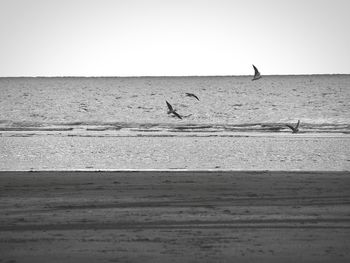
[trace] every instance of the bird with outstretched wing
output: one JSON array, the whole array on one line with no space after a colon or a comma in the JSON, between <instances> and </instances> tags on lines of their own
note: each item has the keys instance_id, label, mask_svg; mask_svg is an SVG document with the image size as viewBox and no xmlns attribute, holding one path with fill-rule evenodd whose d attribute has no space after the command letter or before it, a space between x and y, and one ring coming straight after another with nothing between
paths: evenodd
<instances>
[{"instance_id":1,"label":"bird with outstretched wing","mask_svg":"<svg viewBox=\"0 0 350 263\"><path fill-rule=\"evenodd\" d=\"M299 119L295 127L291 126L293 125L286 124L286 126L292 130L292 133L296 133L300 131L299 130L300 121Z\"/></svg>"},{"instance_id":2,"label":"bird with outstretched wing","mask_svg":"<svg viewBox=\"0 0 350 263\"><path fill-rule=\"evenodd\" d=\"M195 98L199 101L199 99L195 94L191 93L186 93L185 92L186 96L190 97L194 97Z\"/></svg>"},{"instance_id":3,"label":"bird with outstretched wing","mask_svg":"<svg viewBox=\"0 0 350 263\"><path fill-rule=\"evenodd\" d=\"M167 101L166 102L168 108L168 112L166 113L171 114L172 114L180 119L182 119L182 118L173 108L171 104Z\"/></svg>"}]
</instances>

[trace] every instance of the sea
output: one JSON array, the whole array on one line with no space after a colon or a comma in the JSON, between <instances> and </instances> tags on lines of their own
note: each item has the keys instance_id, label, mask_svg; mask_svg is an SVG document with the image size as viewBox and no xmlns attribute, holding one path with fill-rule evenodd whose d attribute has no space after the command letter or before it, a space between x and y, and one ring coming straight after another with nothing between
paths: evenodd
<instances>
[{"instance_id":1,"label":"sea","mask_svg":"<svg viewBox=\"0 0 350 263\"><path fill-rule=\"evenodd\" d=\"M258 171L265 170L350 171L350 75L296 75L274 76L270 75L252 82L251 76L201 76L179 77L36 77L0 78L0 170L251 170ZM170 103L182 119L167 113L168 109L166 101ZM295 126L300 119L299 133L293 133L287 125ZM194 93L199 98L187 97L186 93Z\"/></svg>"}]
</instances>

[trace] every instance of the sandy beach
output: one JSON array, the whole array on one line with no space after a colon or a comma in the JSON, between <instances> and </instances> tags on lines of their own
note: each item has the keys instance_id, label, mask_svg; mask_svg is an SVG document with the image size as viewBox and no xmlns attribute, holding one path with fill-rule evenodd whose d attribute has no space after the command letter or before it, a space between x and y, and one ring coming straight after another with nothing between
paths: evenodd
<instances>
[{"instance_id":1,"label":"sandy beach","mask_svg":"<svg viewBox=\"0 0 350 263\"><path fill-rule=\"evenodd\" d=\"M0 1L1 34L0 62L0 263L112 263L245 263L307 263L350 262L350 59L350 38L348 33L350 1L198 1L140 1L43 1Z\"/></svg>"},{"instance_id":2,"label":"sandy beach","mask_svg":"<svg viewBox=\"0 0 350 263\"><path fill-rule=\"evenodd\" d=\"M184 262L350 262L350 172L141 172L0 172L0 204L2 212L0 216L0 262Z\"/></svg>"},{"instance_id":3,"label":"sandy beach","mask_svg":"<svg viewBox=\"0 0 350 263\"><path fill-rule=\"evenodd\" d=\"M350 171L350 136L348 135L338 137L334 135L327 136L299 134L297 136L293 134L271 135L266 134L250 135L243 134L223 137L208 135L198 136L198 132L189 136L163 137L156 135L153 138L151 133L121 136L117 133L110 136L100 136L96 134L89 134L83 137L73 131L59 134L40 135L36 134L28 135L17 132L5 132L0 135L0 171L28 171L55 170L59 171L72 170L120 170L124 169L139 170L153 169L162 170L166 169L207 170L213 169L220 170L240 170L299 171Z\"/></svg>"}]
</instances>

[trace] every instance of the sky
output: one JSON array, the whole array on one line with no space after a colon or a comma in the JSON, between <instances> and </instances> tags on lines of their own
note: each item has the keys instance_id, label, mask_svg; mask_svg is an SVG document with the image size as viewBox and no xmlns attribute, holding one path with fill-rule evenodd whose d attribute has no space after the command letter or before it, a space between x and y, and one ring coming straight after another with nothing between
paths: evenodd
<instances>
[{"instance_id":1,"label":"sky","mask_svg":"<svg viewBox=\"0 0 350 263\"><path fill-rule=\"evenodd\" d=\"M262 74L268 75L281 74L350 74L350 68L350 0L345 0L0 0L0 76L175 76L198 75L253 75L252 64L256 65Z\"/></svg>"}]
</instances>

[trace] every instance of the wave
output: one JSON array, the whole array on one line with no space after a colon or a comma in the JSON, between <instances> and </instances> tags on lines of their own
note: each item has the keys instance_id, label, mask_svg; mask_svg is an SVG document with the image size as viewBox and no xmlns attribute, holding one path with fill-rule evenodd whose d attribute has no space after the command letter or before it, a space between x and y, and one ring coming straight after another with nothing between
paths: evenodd
<instances>
[{"instance_id":1,"label":"wave","mask_svg":"<svg viewBox=\"0 0 350 263\"><path fill-rule=\"evenodd\" d=\"M125 122L100 122L96 121L86 122L81 121L67 122L26 122L0 120L0 131L62 131L60 132L77 130L86 132L123 131L132 133L135 132L150 132L155 133L159 132L184 133L199 133L203 132L208 133L218 133L222 132L229 133L252 133L256 132L271 133L289 133L292 131L285 125L289 123L245 123L223 124L176 123L147 123ZM337 133L350 134L350 123L309 123L301 122L300 133Z\"/></svg>"}]
</instances>

